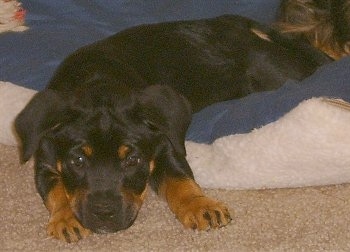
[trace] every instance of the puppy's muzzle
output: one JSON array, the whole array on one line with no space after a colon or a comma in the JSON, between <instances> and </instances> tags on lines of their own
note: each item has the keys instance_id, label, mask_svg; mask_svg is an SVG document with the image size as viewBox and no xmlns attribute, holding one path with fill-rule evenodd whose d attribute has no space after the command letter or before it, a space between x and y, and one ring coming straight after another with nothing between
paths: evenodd
<instances>
[{"instance_id":1,"label":"puppy's muzzle","mask_svg":"<svg viewBox=\"0 0 350 252\"><path fill-rule=\"evenodd\" d=\"M88 200L89 212L90 210L92 216L99 220L103 221L107 221L115 219L118 215L118 207L116 206L121 205L122 198L119 196L112 197L108 196L108 193L96 193L88 196Z\"/></svg>"},{"instance_id":2,"label":"puppy's muzzle","mask_svg":"<svg viewBox=\"0 0 350 252\"><path fill-rule=\"evenodd\" d=\"M133 204L127 201L125 201L123 197L116 192L108 191L101 191L97 192L89 193L86 198L86 201L82 203L82 207L80 213L78 217L83 225L87 228L96 233L107 233L116 232L120 230L126 229L132 225L137 215L139 209Z\"/></svg>"}]
</instances>

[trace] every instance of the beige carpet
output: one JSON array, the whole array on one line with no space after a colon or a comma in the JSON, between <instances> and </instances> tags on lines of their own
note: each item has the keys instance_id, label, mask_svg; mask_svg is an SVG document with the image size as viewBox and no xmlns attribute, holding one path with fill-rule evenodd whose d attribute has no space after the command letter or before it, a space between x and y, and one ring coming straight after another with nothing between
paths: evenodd
<instances>
[{"instance_id":1,"label":"beige carpet","mask_svg":"<svg viewBox=\"0 0 350 252\"><path fill-rule=\"evenodd\" d=\"M47 237L45 230L48 214L35 190L33 183L33 171L31 162L23 166L18 165L17 148L0 145L0 167L1 171L0 182L1 187L0 202L1 211L0 240L0 251L134 251L262 251L318 251L322 250L331 251L350 251L350 203L349 199L350 191L350 185L343 185L297 189L290 189L247 191L206 190L208 194L226 202L235 213L233 222L228 226L217 231L199 232L184 230L167 208L166 204L150 193L148 199L140 212L139 216L134 225L127 230L115 234L101 235L94 235L75 244L66 244Z\"/></svg>"}]
</instances>

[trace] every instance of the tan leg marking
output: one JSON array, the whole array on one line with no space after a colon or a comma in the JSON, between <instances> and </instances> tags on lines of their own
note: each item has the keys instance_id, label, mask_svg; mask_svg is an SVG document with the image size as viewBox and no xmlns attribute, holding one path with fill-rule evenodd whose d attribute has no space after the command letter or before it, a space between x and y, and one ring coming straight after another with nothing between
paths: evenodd
<instances>
[{"instance_id":1,"label":"tan leg marking","mask_svg":"<svg viewBox=\"0 0 350 252\"><path fill-rule=\"evenodd\" d=\"M48 195L47 199L45 204L50 213L50 217L48 226L47 231L49 235L61 240L68 242L75 242L89 235L90 231L82 226L76 218L72 210L67 196L66 191L61 181L59 181L53 188Z\"/></svg>"},{"instance_id":2,"label":"tan leg marking","mask_svg":"<svg viewBox=\"0 0 350 252\"><path fill-rule=\"evenodd\" d=\"M203 193L200 187L191 179L186 179L166 178L160 188L160 195L165 198L171 210L185 227L185 228L189 228L201 230L207 230L211 228L218 228L227 225L231 220L230 214L227 207L222 203L207 197Z\"/></svg>"}]
</instances>

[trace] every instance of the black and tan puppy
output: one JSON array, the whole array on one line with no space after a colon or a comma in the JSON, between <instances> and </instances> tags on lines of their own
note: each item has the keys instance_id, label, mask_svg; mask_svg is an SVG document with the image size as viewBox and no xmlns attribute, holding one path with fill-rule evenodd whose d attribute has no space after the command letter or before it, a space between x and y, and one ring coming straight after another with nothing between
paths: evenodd
<instances>
[{"instance_id":1,"label":"black and tan puppy","mask_svg":"<svg viewBox=\"0 0 350 252\"><path fill-rule=\"evenodd\" d=\"M326 53L331 57L335 59L350 55L350 0L283 0L280 7L279 20L277 26L281 31L294 37L303 39Z\"/></svg>"},{"instance_id":2,"label":"black and tan puppy","mask_svg":"<svg viewBox=\"0 0 350 252\"><path fill-rule=\"evenodd\" d=\"M311 74L319 66L331 60L311 47L294 43L275 32L248 19L236 16L223 16L216 18L203 20L174 22L141 26L123 31L111 37L80 49L68 57L60 66L46 89L38 93L17 117L15 125L22 143L22 159L26 162L33 154L35 158L35 180L37 189L50 213L48 231L50 235L69 242L78 240L92 232L100 233L117 231L128 228L133 223L144 200L148 185L166 200L171 210L185 227L200 230L225 226L232 220L226 205L206 197L194 180L192 172L186 160L184 141L186 131L191 119L191 107L195 111L215 102L241 97L254 92L277 88L288 78L301 79Z\"/></svg>"}]
</instances>

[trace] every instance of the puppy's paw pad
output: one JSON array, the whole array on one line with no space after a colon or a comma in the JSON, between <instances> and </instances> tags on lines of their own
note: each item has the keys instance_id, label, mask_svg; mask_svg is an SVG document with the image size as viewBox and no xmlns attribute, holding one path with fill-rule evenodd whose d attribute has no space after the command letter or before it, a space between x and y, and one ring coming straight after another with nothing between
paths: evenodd
<instances>
[{"instance_id":1,"label":"puppy's paw pad","mask_svg":"<svg viewBox=\"0 0 350 252\"><path fill-rule=\"evenodd\" d=\"M87 229L82 226L79 222L74 215L71 210L67 209L59 212L51 216L47 229L48 234L53 237L57 239L65 241L69 243L72 242L76 242L83 238L87 237L91 232Z\"/></svg>"},{"instance_id":2,"label":"puppy's paw pad","mask_svg":"<svg viewBox=\"0 0 350 252\"><path fill-rule=\"evenodd\" d=\"M181 209L179 209L177 217L187 229L188 228L199 230L207 230L212 228L214 229L219 228L225 226L230 223L232 219L228 209L223 203L214 200L206 197L197 197L192 199L186 204L182 205Z\"/></svg>"}]
</instances>

